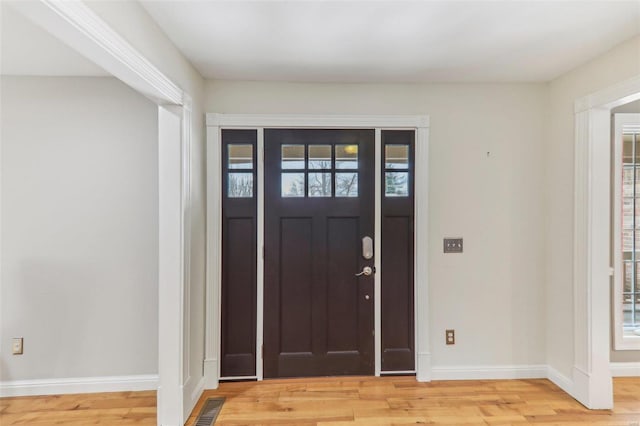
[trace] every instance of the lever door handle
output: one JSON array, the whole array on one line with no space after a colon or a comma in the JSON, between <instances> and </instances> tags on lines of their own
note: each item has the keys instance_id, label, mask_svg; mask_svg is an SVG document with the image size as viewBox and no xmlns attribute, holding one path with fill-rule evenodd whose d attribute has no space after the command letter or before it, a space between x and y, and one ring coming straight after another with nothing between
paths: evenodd
<instances>
[{"instance_id":1,"label":"lever door handle","mask_svg":"<svg viewBox=\"0 0 640 426\"><path fill-rule=\"evenodd\" d=\"M360 276L371 276L374 271L371 267L367 266L365 266L361 272L355 274L355 276L359 277Z\"/></svg>"}]
</instances>

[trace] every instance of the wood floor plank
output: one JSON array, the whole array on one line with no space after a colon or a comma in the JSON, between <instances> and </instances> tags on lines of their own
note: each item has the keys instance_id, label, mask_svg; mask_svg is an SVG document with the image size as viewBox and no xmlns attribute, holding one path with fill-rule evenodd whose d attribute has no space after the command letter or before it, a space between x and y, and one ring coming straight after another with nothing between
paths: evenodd
<instances>
[{"instance_id":1,"label":"wood floor plank","mask_svg":"<svg viewBox=\"0 0 640 426\"><path fill-rule=\"evenodd\" d=\"M262 382L238 382L222 383L219 389L205 392L186 424L192 426L206 398L223 396L227 399L215 425L296 425L300 426L393 425L421 424L462 426L467 425L481 425L640 426L640 378L614 378L614 409L590 411L547 380L441 381L418 383L413 376L397 377L359 377L270 380ZM72 425L156 425L156 392L123 392L111 393L9 398L0 399L0 425Z\"/></svg>"}]
</instances>

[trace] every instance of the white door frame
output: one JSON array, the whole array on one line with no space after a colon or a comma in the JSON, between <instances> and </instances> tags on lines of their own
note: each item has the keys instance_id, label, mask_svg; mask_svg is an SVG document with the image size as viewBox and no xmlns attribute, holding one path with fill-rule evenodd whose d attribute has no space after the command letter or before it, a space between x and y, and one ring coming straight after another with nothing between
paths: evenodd
<instances>
[{"instance_id":1,"label":"white door frame","mask_svg":"<svg viewBox=\"0 0 640 426\"><path fill-rule=\"evenodd\" d=\"M189 215L191 168L192 102L190 96L157 68L81 1L41 0L28 2L13 2L7 4L96 64L158 105L159 193L159 281L158 286L159 296L158 391L157 408L159 425L182 426L199 398L198 387L191 383L188 374L189 347L188 342L189 312L190 230Z\"/></svg>"},{"instance_id":2,"label":"white door frame","mask_svg":"<svg viewBox=\"0 0 640 426\"><path fill-rule=\"evenodd\" d=\"M415 260L414 264L415 286L415 302L416 375L418 381L431 381L431 363L429 347L428 322L428 164L429 116L409 115L404 116L370 115L306 115L284 114L225 114L209 113L206 119L207 135L207 277L205 363L206 388L216 388L220 379L221 297L222 213L222 196L220 184L222 166L221 161L221 128L257 129L257 176L257 207L258 211L257 238L258 253L262 252L264 237L264 145L263 128L362 128L375 129L376 149L376 193L375 252L380 253L380 213L381 173L379 157L381 150L381 129L411 129L416 131L415 158ZM256 380L262 380L263 363L261 351L263 336L263 299L264 281L262 256L257 256L257 275ZM381 325L380 274L375 275L375 375L381 375ZM375 267L380 271L380 256L375 259Z\"/></svg>"},{"instance_id":3,"label":"white door frame","mask_svg":"<svg viewBox=\"0 0 640 426\"><path fill-rule=\"evenodd\" d=\"M569 393L589 409L608 409L613 407L613 394L609 355L611 346L610 332L611 326L610 306L611 261L610 196L611 110L620 105L640 99L640 75L606 89L577 100L575 104L574 247L573 275L574 303L574 352L573 385Z\"/></svg>"}]
</instances>

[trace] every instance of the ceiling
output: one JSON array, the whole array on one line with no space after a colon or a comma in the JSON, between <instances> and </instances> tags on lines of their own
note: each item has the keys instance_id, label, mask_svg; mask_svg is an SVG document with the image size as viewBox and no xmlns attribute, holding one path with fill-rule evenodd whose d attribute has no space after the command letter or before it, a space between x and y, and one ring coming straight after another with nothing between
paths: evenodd
<instances>
[{"instance_id":1,"label":"ceiling","mask_svg":"<svg viewBox=\"0 0 640 426\"><path fill-rule=\"evenodd\" d=\"M612 48L617 44L640 33L640 1L362 1L298 1L142 0L141 4L175 44L206 78L224 79L323 82L459 82L548 81ZM108 73L0 1L1 13L0 74L5 75L104 76Z\"/></svg>"},{"instance_id":2,"label":"ceiling","mask_svg":"<svg viewBox=\"0 0 640 426\"><path fill-rule=\"evenodd\" d=\"M100 67L96 65L59 40L6 5L0 0L1 15L0 26L0 74L5 75L34 76L105 76L109 75Z\"/></svg>"},{"instance_id":3,"label":"ceiling","mask_svg":"<svg viewBox=\"0 0 640 426\"><path fill-rule=\"evenodd\" d=\"M612 48L617 44L640 33L640 1L294 1L143 1L143 6L176 45L206 78L252 80L339 82L548 81Z\"/></svg>"}]
</instances>

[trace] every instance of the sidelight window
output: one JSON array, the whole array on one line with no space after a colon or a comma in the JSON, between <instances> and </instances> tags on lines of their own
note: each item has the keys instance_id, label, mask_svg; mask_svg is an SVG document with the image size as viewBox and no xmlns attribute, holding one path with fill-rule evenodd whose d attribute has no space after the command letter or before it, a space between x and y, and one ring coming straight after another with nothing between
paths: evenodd
<instances>
[{"instance_id":1,"label":"sidelight window","mask_svg":"<svg viewBox=\"0 0 640 426\"><path fill-rule=\"evenodd\" d=\"M409 197L409 182L410 178L409 163L409 145L404 145L389 144L385 146L385 171L384 175L385 181L385 197Z\"/></svg>"},{"instance_id":2,"label":"sidelight window","mask_svg":"<svg viewBox=\"0 0 640 426\"><path fill-rule=\"evenodd\" d=\"M229 198L249 198L253 197L254 159L253 150L253 145L247 144L229 144L227 150L227 155L228 183L227 194Z\"/></svg>"},{"instance_id":3,"label":"sidelight window","mask_svg":"<svg viewBox=\"0 0 640 426\"><path fill-rule=\"evenodd\" d=\"M633 117L640 117L636 114L616 114L616 128L614 144L615 151L614 186L615 190L614 227L615 290L614 307L615 328L614 332L616 349L640 349L640 120L632 121Z\"/></svg>"}]
</instances>

